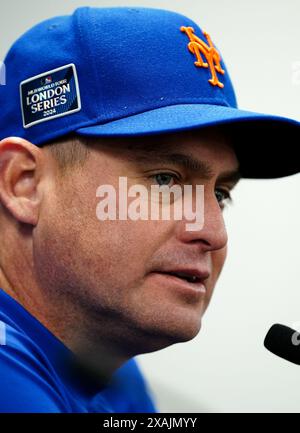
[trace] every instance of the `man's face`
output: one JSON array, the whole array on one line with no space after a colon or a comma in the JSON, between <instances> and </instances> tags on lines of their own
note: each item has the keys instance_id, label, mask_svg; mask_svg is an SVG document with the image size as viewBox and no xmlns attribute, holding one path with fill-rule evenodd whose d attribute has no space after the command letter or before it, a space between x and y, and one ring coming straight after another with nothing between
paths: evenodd
<instances>
[{"instance_id":1,"label":"man's face","mask_svg":"<svg viewBox=\"0 0 300 433\"><path fill-rule=\"evenodd\" d=\"M74 314L82 313L90 328L122 341L127 344L137 345L136 352L145 352L162 348L176 342L191 340L200 330L202 317L208 305L225 260L227 239L222 212L223 191L230 191L237 181L223 176L227 173L237 171L238 163L234 151L221 135L215 132L203 133L196 132L164 135L131 139L94 140L87 162L79 169L73 170L59 181L54 176L40 214L39 221L34 232L34 255L38 278L43 288L74 307ZM97 188L104 184L112 185L117 193L117 209L120 204L118 197L119 180L120 176L127 177L128 188L136 184L144 185L150 192L151 185L165 184L171 186L175 184L204 185L204 227L199 231L186 231L187 220L150 220L113 220L99 221L95 212L100 199L96 195ZM177 271L202 273L205 292L197 291L195 284L167 273ZM200 165L180 164L180 160L187 162L186 156L209 165L211 173L203 173ZM135 198L128 198L129 203Z\"/></svg>"}]
</instances>

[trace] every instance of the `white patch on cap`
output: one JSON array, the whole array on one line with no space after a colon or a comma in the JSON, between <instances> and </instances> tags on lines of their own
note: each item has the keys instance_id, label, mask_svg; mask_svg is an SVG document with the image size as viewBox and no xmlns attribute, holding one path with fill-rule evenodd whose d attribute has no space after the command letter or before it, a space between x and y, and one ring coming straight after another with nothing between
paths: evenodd
<instances>
[{"instance_id":1,"label":"white patch on cap","mask_svg":"<svg viewBox=\"0 0 300 433\"><path fill-rule=\"evenodd\" d=\"M81 110L81 103L77 72L74 64L69 64L53 70L48 71L25 80L20 83L20 90L21 108L24 128L28 128L39 123L50 120L77 112Z\"/></svg>"}]
</instances>

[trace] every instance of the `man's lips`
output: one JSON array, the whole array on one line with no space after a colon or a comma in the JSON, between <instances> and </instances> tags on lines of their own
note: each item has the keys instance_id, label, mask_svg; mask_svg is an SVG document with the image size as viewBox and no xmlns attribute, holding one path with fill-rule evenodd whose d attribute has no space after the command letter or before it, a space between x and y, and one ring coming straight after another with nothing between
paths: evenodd
<instances>
[{"instance_id":1,"label":"man's lips","mask_svg":"<svg viewBox=\"0 0 300 433\"><path fill-rule=\"evenodd\" d=\"M208 270L195 268L172 268L168 269L160 269L152 271L151 274L155 274L163 278L167 283L178 286L182 289L199 295L200 294L206 293L206 288L205 281L209 278L210 274Z\"/></svg>"},{"instance_id":2,"label":"man's lips","mask_svg":"<svg viewBox=\"0 0 300 433\"><path fill-rule=\"evenodd\" d=\"M192 283L202 282L203 283L210 275L209 271L204 269L192 268L179 268L173 269L175 268L171 269L160 269L153 271L159 273L172 275L186 280Z\"/></svg>"}]
</instances>

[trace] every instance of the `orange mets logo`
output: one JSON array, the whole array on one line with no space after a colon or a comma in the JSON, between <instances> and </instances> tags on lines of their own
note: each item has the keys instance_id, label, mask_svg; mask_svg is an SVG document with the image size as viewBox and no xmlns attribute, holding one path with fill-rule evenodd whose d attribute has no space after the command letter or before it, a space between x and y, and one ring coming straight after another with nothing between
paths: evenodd
<instances>
[{"instance_id":1,"label":"orange mets logo","mask_svg":"<svg viewBox=\"0 0 300 433\"><path fill-rule=\"evenodd\" d=\"M197 60L194 62L195 66L200 67L209 68L211 73L211 78L208 80L212 85L221 87L222 89L225 85L218 80L217 72L224 75L225 73L220 64L221 58L219 53L216 48L215 48L209 35L207 32L203 31L204 36L207 38L208 44L200 39L199 37L194 34L194 27L189 27L181 26L180 30L186 33L190 41L188 44L188 48L191 53L195 55ZM202 53L207 62L204 62L201 56Z\"/></svg>"}]
</instances>

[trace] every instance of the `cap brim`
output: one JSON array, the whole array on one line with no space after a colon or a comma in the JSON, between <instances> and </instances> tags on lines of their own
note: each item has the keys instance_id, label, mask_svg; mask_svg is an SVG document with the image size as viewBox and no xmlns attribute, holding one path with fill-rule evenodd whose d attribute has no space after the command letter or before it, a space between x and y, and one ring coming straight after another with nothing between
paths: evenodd
<instances>
[{"instance_id":1,"label":"cap brim","mask_svg":"<svg viewBox=\"0 0 300 433\"><path fill-rule=\"evenodd\" d=\"M299 149L300 129L300 122L282 117L269 115L222 106L197 104L181 104L162 107L103 124L99 124L78 129L77 133L84 136L105 137L139 136L189 130L220 125L224 127L230 134L240 165L242 177L249 178L276 178L295 174L300 171Z\"/></svg>"}]
</instances>

